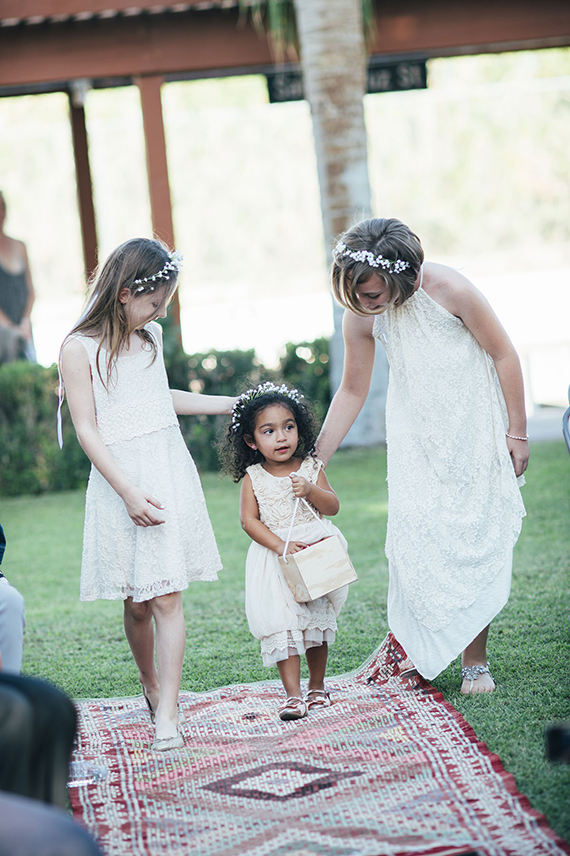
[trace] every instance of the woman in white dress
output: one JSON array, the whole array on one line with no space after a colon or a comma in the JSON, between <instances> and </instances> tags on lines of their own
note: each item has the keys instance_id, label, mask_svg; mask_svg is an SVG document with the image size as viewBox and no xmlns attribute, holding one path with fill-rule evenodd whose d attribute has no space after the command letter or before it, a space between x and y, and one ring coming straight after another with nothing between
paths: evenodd
<instances>
[{"instance_id":1,"label":"woman in white dress","mask_svg":"<svg viewBox=\"0 0 570 856\"><path fill-rule=\"evenodd\" d=\"M343 324L345 356L343 380L331 404L317 444L317 455L326 464L354 422L368 394L376 340L385 346L390 366L386 419L389 505L386 550L389 563L388 623L409 658L408 665L429 680L435 677L462 651L462 693L491 692L495 687L487 662L486 645L490 621L506 604L510 590L512 554L525 512L519 489L529 456L522 374L519 359L507 335L485 298L464 276L449 267L425 261L420 241L408 227L396 219L374 219L361 222L346 232L335 248L332 276L334 295L346 310Z\"/></svg>"}]
</instances>

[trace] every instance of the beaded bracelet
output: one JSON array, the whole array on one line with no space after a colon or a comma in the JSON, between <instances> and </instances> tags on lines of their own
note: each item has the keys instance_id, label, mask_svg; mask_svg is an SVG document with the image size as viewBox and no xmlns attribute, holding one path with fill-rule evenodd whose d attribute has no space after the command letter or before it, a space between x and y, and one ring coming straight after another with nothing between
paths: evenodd
<instances>
[{"instance_id":1,"label":"beaded bracelet","mask_svg":"<svg viewBox=\"0 0 570 856\"><path fill-rule=\"evenodd\" d=\"M523 441L527 441L529 440L529 436L524 437L520 437L516 436L513 435L508 432L506 432L506 436L512 439Z\"/></svg>"}]
</instances>

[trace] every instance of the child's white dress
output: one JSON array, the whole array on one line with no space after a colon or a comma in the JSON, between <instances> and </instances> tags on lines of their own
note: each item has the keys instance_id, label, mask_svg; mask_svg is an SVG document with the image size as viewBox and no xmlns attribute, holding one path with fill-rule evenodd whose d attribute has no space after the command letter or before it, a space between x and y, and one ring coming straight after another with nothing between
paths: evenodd
<instances>
[{"instance_id":1,"label":"child's white dress","mask_svg":"<svg viewBox=\"0 0 570 856\"><path fill-rule=\"evenodd\" d=\"M164 511L156 510L167 520L162 525L148 527L136 526L128 515L123 501L95 467L91 468L86 497L80 600L133 598L134 602L141 602L157 596L186 589L191 580L216 580L221 563L197 471L181 434L170 391L162 354L162 330L159 324L151 322L145 327L156 339L158 350L153 363L150 347L136 354L119 356L107 390L101 380L96 363L98 343L93 338L77 335L89 354L97 423L101 437L124 474L134 484L147 491L165 506ZM106 351L101 348L99 361L102 378L106 381Z\"/></svg>"},{"instance_id":2,"label":"child's white dress","mask_svg":"<svg viewBox=\"0 0 570 856\"><path fill-rule=\"evenodd\" d=\"M328 595L307 603L296 603L284 577L275 552L253 541L248 551L246 562L245 607L250 630L261 642L261 652L264 665L271 666L294 655L303 655L308 648L334 642L337 625L336 619L347 597L348 587L344 587ZM290 478L272 476L259 463L247 468L258 505L261 522L282 539L286 540L294 509L295 499ZM312 544L324 538L323 523L331 534L339 534L346 547L346 541L336 526L324 518L321 524L301 502L296 513L291 540ZM301 464L297 474L316 484L322 463L309 455Z\"/></svg>"}]
</instances>

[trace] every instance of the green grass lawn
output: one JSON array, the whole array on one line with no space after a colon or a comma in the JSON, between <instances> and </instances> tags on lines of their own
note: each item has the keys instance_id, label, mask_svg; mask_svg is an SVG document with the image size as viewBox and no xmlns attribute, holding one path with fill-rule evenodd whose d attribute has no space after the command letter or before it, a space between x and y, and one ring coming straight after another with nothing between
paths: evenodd
<instances>
[{"instance_id":1,"label":"green grass lawn","mask_svg":"<svg viewBox=\"0 0 570 856\"><path fill-rule=\"evenodd\" d=\"M479 737L496 753L536 809L546 814L551 827L565 839L570 840L570 766L548 764L544 752L544 727L552 721L570 721L569 663L570 497L570 458L563 442L532 444L531 464L523 494L528 513L515 553L513 590L509 603L492 625L489 648L497 691L491 696L464 697L459 692L459 661L453 664L433 682L449 702L464 715ZM118 602L78 602L83 513L83 491L1 500L0 519L8 540L3 570L26 598L27 620L23 672L52 680L75 698L127 696L140 693L136 673L122 629L122 604ZM218 583L195 583L183 594L187 626L187 648L182 683L183 689L199 691L227 684L277 678L277 670L267 670L261 665L258 642L250 636L244 614L244 561L249 541L239 526L237 510L239 487L209 472L202 479L224 566ZM341 511L335 520L349 541L351 556L359 574L340 617L336 644L331 648L329 675L340 674L356 668L378 646L388 631L386 619L387 565L383 552L387 507L385 451L350 450L337 454L326 471L341 500Z\"/></svg>"}]
</instances>

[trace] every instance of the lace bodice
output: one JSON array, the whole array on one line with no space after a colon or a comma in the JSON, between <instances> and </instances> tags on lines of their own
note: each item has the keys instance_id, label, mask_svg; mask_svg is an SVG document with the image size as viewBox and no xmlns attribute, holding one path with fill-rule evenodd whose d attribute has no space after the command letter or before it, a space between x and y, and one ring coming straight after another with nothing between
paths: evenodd
<instances>
[{"instance_id":1,"label":"lace bodice","mask_svg":"<svg viewBox=\"0 0 570 856\"><path fill-rule=\"evenodd\" d=\"M384 344L391 368L386 408L388 459L389 513L386 552L391 563L402 570L402 585L413 613L429 628L435 630L446 625L462 606L468 606L505 565L505 550L512 547L518 536L525 511L506 444L506 409L493 361L458 317L454 317L420 287L401 307L392 307L375 319L373 334Z\"/></svg>"},{"instance_id":2,"label":"lace bodice","mask_svg":"<svg viewBox=\"0 0 570 856\"><path fill-rule=\"evenodd\" d=\"M178 423L169 388L165 367L159 353L156 360L152 360L153 354L149 346L135 355L119 356L107 390L99 375L96 363L98 343L92 338L81 335L76 335L85 347L89 356L97 423L103 442L107 445L147 434ZM151 322L145 327L156 339L159 351L162 347L162 330L159 324ZM106 382L107 355L105 350L101 348L99 361L101 374Z\"/></svg>"},{"instance_id":3,"label":"lace bodice","mask_svg":"<svg viewBox=\"0 0 570 856\"><path fill-rule=\"evenodd\" d=\"M251 479L254 493L258 504L261 522L274 532L289 527L293 514L295 502L291 481L289 477L276 477L267 472L260 463L248 467L247 471ZM312 483L316 483L322 463L311 456L307 456L303 461L298 471L298 475L302 476ZM295 516L295 525L314 522L314 516L304 504L300 503ZM316 513L321 516L319 512L315 509Z\"/></svg>"}]
</instances>

